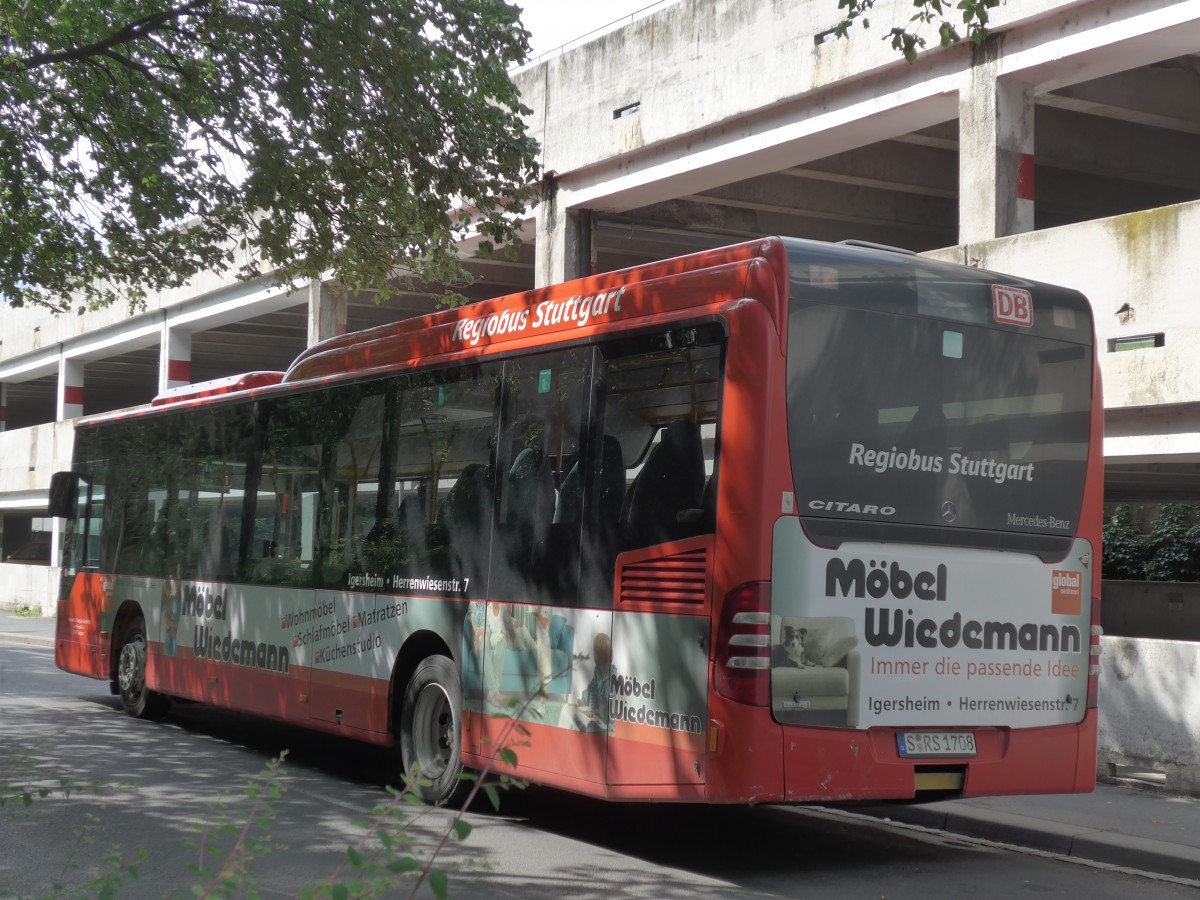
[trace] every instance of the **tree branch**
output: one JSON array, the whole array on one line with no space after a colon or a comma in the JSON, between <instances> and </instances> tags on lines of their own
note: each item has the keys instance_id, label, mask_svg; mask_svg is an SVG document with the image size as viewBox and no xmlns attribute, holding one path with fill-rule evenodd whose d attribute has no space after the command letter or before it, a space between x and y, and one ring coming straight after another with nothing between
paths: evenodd
<instances>
[{"instance_id":1,"label":"tree branch","mask_svg":"<svg viewBox=\"0 0 1200 900\"><path fill-rule=\"evenodd\" d=\"M203 14L211 4L212 0L191 0L184 4L147 17L127 25L105 38L89 44L46 53L39 53L16 61L27 70L67 62L77 62L110 52L114 47L135 42L162 28L169 23L193 14Z\"/></svg>"}]
</instances>

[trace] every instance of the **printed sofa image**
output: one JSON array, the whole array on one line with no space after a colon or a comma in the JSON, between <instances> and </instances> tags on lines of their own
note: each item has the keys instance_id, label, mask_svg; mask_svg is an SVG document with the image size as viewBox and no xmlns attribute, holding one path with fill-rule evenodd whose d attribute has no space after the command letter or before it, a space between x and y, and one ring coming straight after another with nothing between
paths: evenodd
<instances>
[{"instance_id":1,"label":"printed sofa image","mask_svg":"<svg viewBox=\"0 0 1200 900\"><path fill-rule=\"evenodd\" d=\"M574 635L575 628L561 615L548 613L548 627L539 632L536 607L512 607L503 603L503 616L487 616L488 628L501 628L503 637L488 635L478 655L472 645L470 618L464 632L462 681L464 693L478 696L493 691L512 696L526 698L537 692L540 682L538 659L540 652L543 656L543 665L550 677L545 689L548 696L566 698L571 688ZM499 673L498 683L494 676L484 680L483 666L497 665ZM544 641L546 646L538 647L538 640Z\"/></svg>"},{"instance_id":2,"label":"printed sofa image","mask_svg":"<svg viewBox=\"0 0 1200 900\"><path fill-rule=\"evenodd\" d=\"M860 657L851 619L843 617L784 617L778 623L772 637L771 672L772 707L781 721L797 723L838 726L857 726L860 676Z\"/></svg>"}]
</instances>

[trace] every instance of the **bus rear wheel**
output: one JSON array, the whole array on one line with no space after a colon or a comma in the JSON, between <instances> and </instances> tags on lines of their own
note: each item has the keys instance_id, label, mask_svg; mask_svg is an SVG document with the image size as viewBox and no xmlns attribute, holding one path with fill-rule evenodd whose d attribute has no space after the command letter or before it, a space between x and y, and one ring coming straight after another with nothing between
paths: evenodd
<instances>
[{"instance_id":1,"label":"bus rear wheel","mask_svg":"<svg viewBox=\"0 0 1200 900\"><path fill-rule=\"evenodd\" d=\"M434 805L453 804L462 800L469 789L469 782L462 778L462 696L459 674L452 660L444 656L429 656L420 663L406 686L401 704L399 736L403 773L409 785L424 802Z\"/></svg>"},{"instance_id":2,"label":"bus rear wheel","mask_svg":"<svg viewBox=\"0 0 1200 900\"><path fill-rule=\"evenodd\" d=\"M168 697L151 690L146 685L146 642L144 621L140 616L130 622L124 633L117 661L116 680L124 711L130 716L153 720L161 719L169 709L170 701Z\"/></svg>"}]
</instances>

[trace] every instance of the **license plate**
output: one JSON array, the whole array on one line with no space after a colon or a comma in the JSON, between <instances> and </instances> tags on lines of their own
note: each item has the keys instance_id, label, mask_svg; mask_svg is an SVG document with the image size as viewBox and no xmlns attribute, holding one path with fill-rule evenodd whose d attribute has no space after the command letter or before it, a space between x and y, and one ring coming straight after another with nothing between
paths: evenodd
<instances>
[{"instance_id":1,"label":"license plate","mask_svg":"<svg viewBox=\"0 0 1200 900\"><path fill-rule=\"evenodd\" d=\"M900 732L896 734L899 754L903 758L958 757L973 757L977 754L975 735L970 732L923 732Z\"/></svg>"}]
</instances>

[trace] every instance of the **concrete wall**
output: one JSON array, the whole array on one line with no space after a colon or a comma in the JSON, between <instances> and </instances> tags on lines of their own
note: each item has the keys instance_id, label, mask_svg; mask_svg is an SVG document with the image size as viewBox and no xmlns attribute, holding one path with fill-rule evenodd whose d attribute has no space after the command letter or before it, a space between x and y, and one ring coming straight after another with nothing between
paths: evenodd
<instances>
[{"instance_id":1,"label":"concrete wall","mask_svg":"<svg viewBox=\"0 0 1200 900\"><path fill-rule=\"evenodd\" d=\"M70 468L74 434L74 420L47 423L32 427L0 432L0 506L17 509L44 509L46 488L53 472Z\"/></svg>"},{"instance_id":2,"label":"concrete wall","mask_svg":"<svg viewBox=\"0 0 1200 900\"><path fill-rule=\"evenodd\" d=\"M870 13L871 29L855 28L849 39L819 40L842 19L836 3L825 0L681 0L563 54L518 72L515 80L531 113L527 120L532 133L544 144L546 166L561 173L578 171L649 147L682 140L835 86L843 91L849 82L874 81L889 91L906 84L918 85L930 80L930 69L945 65L948 71L966 72L972 66L969 46L926 53L920 66L911 66L881 38L894 26L906 25L913 14L910 0L879 0ZM989 13L994 30L1031 26L1049 14L1069 15L1073 9L1103 9L1107 4L1079 0L1024 0L1004 5ZM614 119L613 112L636 102L640 104L638 115ZM1083 12L1064 27L1071 29L1092 24ZM944 121L957 115L956 100L946 104ZM831 98L815 107L838 106L840 100ZM735 132L725 131L721 139L728 143ZM947 86L933 85L931 91L941 94ZM695 150L691 139L681 152ZM931 47L937 48L937 35L932 33Z\"/></svg>"},{"instance_id":3,"label":"concrete wall","mask_svg":"<svg viewBox=\"0 0 1200 900\"><path fill-rule=\"evenodd\" d=\"M55 566L8 564L0 563L0 609L30 608L38 610L45 616L55 615L56 601L61 569Z\"/></svg>"},{"instance_id":4,"label":"concrete wall","mask_svg":"<svg viewBox=\"0 0 1200 900\"><path fill-rule=\"evenodd\" d=\"M1167 791L1200 795L1200 643L1103 636L1102 641L1102 672L1100 680L1100 723L1098 743L1098 763L1102 774L1111 772L1111 768L1122 764L1165 771Z\"/></svg>"},{"instance_id":5,"label":"concrete wall","mask_svg":"<svg viewBox=\"0 0 1200 900\"><path fill-rule=\"evenodd\" d=\"M1120 581L1106 579L1103 583L1102 622L1105 634L1114 637L1127 637L1200 642L1200 583Z\"/></svg>"}]
</instances>

